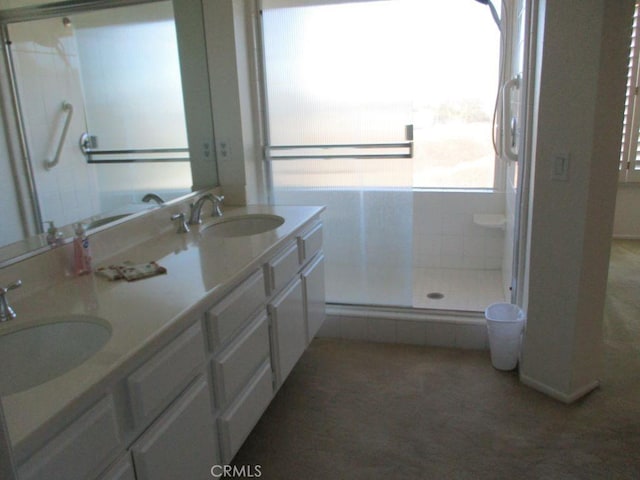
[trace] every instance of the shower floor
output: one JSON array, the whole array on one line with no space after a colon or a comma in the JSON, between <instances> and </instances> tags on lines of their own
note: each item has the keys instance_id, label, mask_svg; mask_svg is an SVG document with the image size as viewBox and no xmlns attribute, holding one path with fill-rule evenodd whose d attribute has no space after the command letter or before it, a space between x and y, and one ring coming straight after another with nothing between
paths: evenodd
<instances>
[{"instance_id":1,"label":"shower floor","mask_svg":"<svg viewBox=\"0 0 640 480\"><path fill-rule=\"evenodd\" d=\"M473 311L482 311L492 303L506 301L502 284L502 272L498 270L476 270L454 269L420 268L414 268L413 295L413 307L435 309ZM439 299L433 299L426 296L434 293L444 295Z\"/></svg>"},{"instance_id":2,"label":"shower floor","mask_svg":"<svg viewBox=\"0 0 640 480\"><path fill-rule=\"evenodd\" d=\"M375 267L369 266L364 270L355 269L351 266L326 263L326 295L328 303L413 307L418 308L482 312L491 303L505 301L502 283L502 274L500 270L480 270L425 268L414 268L411 273L404 270L387 267ZM426 296L433 293L441 294L443 298L433 299Z\"/></svg>"}]
</instances>

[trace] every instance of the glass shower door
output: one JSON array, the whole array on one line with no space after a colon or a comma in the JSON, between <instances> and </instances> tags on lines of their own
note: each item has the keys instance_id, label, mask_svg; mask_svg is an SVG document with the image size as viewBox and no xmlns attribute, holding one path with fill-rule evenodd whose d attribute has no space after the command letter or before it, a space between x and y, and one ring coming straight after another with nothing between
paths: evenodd
<instances>
[{"instance_id":1,"label":"glass shower door","mask_svg":"<svg viewBox=\"0 0 640 480\"><path fill-rule=\"evenodd\" d=\"M407 306L412 305L412 221L413 213L412 180L413 165L411 79L406 70L412 60L403 46L408 40L402 26L404 20L390 2L377 2L281 8L282 2L264 1L263 6L263 31L269 139L266 155L271 168L273 201L277 204L327 205L324 213L327 299L330 303Z\"/></svg>"}]
</instances>

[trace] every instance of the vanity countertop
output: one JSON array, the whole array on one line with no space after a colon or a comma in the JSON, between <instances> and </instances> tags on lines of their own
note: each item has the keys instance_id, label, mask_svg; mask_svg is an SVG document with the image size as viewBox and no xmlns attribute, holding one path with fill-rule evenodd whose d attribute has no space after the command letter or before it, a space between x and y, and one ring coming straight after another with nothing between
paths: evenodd
<instances>
[{"instance_id":1,"label":"vanity countertop","mask_svg":"<svg viewBox=\"0 0 640 480\"><path fill-rule=\"evenodd\" d=\"M300 228L323 211L322 207L270 206L226 207L223 219L249 213L275 214L285 218L284 224L272 231L251 236L224 238L213 235L207 226L222 219L203 218L203 225L193 227L189 233L179 234L172 229L101 262L96 267L127 261L135 263L157 262L168 270L165 274L133 282L110 281L95 274L63 278L33 296L19 299L12 304L18 315L16 322L31 321L47 317L82 314L96 316L109 322L112 332L110 339L99 352L79 366L52 380L23 392L5 396L2 400L10 437L19 456L32 448L31 444L48 430L69 421L80 403L104 390L111 382L126 374L139 362L182 330L246 276L257 269L268 256L274 254L283 241L293 237Z\"/></svg>"}]
</instances>

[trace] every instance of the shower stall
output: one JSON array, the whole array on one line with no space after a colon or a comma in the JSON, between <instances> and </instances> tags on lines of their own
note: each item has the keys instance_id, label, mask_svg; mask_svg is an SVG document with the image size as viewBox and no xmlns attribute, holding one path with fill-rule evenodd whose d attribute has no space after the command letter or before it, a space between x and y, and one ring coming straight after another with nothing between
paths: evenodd
<instances>
[{"instance_id":1,"label":"shower stall","mask_svg":"<svg viewBox=\"0 0 640 480\"><path fill-rule=\"evenodd\" d=\"M274 204L324 204L327 301L331 308L383 308L396 311L454 312L463 317L475 317L490 303L511 300L517 195L517 123L520 115L518 82L509 80L521 72L521 42L523 20L516 2L503 2L501 28L497 29L486 6L470 1L464 5L432 0L405 0L374 2L298 2L294 0L263 0L262 13L264 91L268 144L264 152L272 180L271 191Z\"/></svg>"}]
</instances>

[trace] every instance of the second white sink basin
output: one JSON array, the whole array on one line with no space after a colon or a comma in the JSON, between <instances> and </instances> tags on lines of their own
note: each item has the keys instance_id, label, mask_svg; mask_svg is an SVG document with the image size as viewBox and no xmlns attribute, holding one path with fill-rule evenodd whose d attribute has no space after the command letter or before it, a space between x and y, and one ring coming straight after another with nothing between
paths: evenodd
<instances>
[{"instance_id":1,"label":"second white sink basin","mask_svg":"<svg viewBox=\"0 0 640 480\"><path fill-rule=\"evenodd\" d=\"M82 364L104 346L111 336L111 329L108 323L100 318L86 315L72 315L63 317L52 317L36 323L21 322L19 317L0 328L0 396L18 393L51 380Z\"/></svg>"},{"instance_id":2,"label":"second white sink basin","mask_svg":"<svg viewBox=\"0 0 640 480\"><path fill-rule=\"evenodd\" d=\"M205 229L218 236L225 237L233 237L254 235L267 232L276 229L284 223L284 218L278 215L262 214L250 214L246 215L225 218L212 224Z\"/></svg>"}]
</instances>

